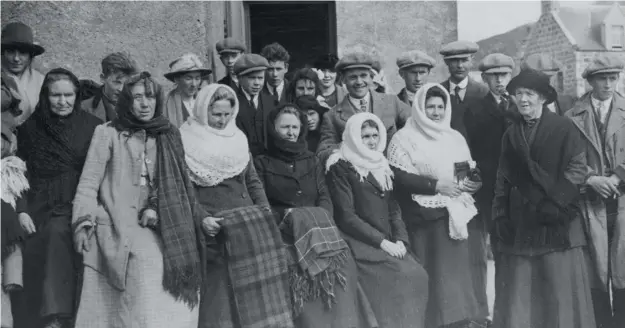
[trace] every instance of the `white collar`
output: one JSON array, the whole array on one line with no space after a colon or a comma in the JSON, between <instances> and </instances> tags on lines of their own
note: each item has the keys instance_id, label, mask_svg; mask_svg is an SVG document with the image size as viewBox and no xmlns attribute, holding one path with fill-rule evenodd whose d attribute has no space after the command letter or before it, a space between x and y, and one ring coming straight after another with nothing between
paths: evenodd
<instances>
[{"instance_id":1,"label":"white collar","mask_svg":"<svg viewBox=\"0 0 625 328\"><path fill-rule=\"evenodd\" d=\"M592 94L591 96L591 100L592 104L595 109L604 108L602 109L606 110L609 108L613 98L613 96L605 100L600 100L596 99Z\"/></svg>"},{"instance_id":2,"label":"white collar","mask_svg":"<svg viewBox=\"0 0 625 328\"><path fill-rule=\"evenodd\" d=\"M275 88L271 86L268 83L268 89L272 95L276 94L276 92L279 96L281 95L285 85L285 83L283 79L280 84L276 87Z\"/></svg>"},{"instance_id":3,"label":"white collar","mask_svg":"<svg viewBox=\"0 0 625 328\"><path fill-rule=\"evenodd\" d=\"M406 96L409 102L411 103L415 100L414 99L416 92L414 92L414 93L410 91L406 88L405 90L406 94Z\"/></svg>"},{"instance_id":4,"label":"white collar","mask_svg":"<svg viewBox=\"0 0 625 328\"><path fill-rule=\"evenodd\" d=\"M453 82L450 79L450 90L453 92L456 86L457 86L462 90L466 89L468 85L468 80L469 82L468 76L460 82L460 83L457 84Z\"/></svg>"},{"instance_id":5,"label":"white collar","mask_svg":"<svg viewBox=\"0 0 625 328\"><path fill-rule=\"evenodd\" d=\"M490 92L491 94L495 100L498 105L500 103L502 98L501 95L498 95L494 93L491 90Z\"/></svg>"},{"instance_id":6,"label":"white collar","mask_svg":"<svg viewBox=\"0 0 625 328\"><path fill-rule=\"evenodd\" d=\"M258 95L253 96L253 97L242 88L241 89L245 96L248 101L252 100L256 100L258 97Z\"/></svg>"},{"instance_id":7,"label":"white collar","mask_svg":"<svg viewBox=\"0 0 625 328\"><path fill-rule=\"evenodd\" d=\"M360 102L363 98L365 101L368 109L370 108L370 98L371 96L369 91L364 97L359 99L352 97L350 93L350 95L348 95L349 100L356 108L360 109Z\"/></svg>"}]
</instances>

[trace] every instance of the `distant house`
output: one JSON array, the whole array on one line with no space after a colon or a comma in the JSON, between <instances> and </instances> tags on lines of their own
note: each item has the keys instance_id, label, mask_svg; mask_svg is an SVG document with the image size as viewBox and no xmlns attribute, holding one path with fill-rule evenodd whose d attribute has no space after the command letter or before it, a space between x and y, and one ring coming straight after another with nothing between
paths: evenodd
<instances>
[{"instance_id":1,"label":"distant house","mask_svg":"<svg viewBox=\"0 0 625 328\"><path fill-rule=\"evenodd\" d=\"M579 8L573 8L561 7L557 1L541 0L541 16L530 32L525 46L524 57L536 53L544 53L551 54L564 66L562 72L552 82L559 92L579 97L589 90L589 86L581 76L591 59L600 53L611 52L619 54L625 61L625 10L616 2L608 5L602 4L593 4ZM625 74L621 74L619 91L625 92Z\"/></svg>"},{"instance_id":2,"label":"distant house","mask_svg":"<svg viewBox=\"0 0 625 328\"><path fill-rule=\"evenodd\" d=\"M493 53L502 53L511 57L515 60L516 67L512 74L515 75L519 72L520 63L523 57L523 53L527 39L535 23L529 23L517 27L504 33L492 36L477 42L479 46L479 51L474 56L474 66L475 72L469 73L473 77L482 73L477 70L478 63L486 56Z\"/></svg>"}]
</instances>

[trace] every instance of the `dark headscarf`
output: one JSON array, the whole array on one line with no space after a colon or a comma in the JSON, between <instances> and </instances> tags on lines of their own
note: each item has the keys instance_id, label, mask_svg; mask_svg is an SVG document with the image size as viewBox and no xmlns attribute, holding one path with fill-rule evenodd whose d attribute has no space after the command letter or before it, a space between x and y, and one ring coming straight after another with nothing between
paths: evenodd
<instances>
[{"instance_id":1,"label":"dark headscarf","mask_svg":"<svg viewBox=\"0 0 625 328\"><path fill-rule=\"evenodd\" d=\"M297 82L300 80L309 80L313 82L315 86L316 95L320 95L319 83L320 83L318 75L310 68L303 68L296 71L288 86L287 95L287 101L293 103L295 102L296 98L295 94L296 90Z\"/></svg>"},{"instance_id":2,"label":"dark headscarf","mask_svg":"<svg viewBox=\"0 0 625 328\"><path fill-rule=\"evenodd\" d=\"M286 162L292 162L312 157L314 153L308 150L306 139L308 131L306 114L301 111L295 104L287 103L271 111L268 118L268 155L272 157L280 159ZM296 142L294 142L281 138L276 130L275 122L281 110L287 107L292 107L298 110L298 117L301 123L301 128L300 133Z\"/></svg>"},{"instance_id":3,"label":"dark headscarf","mask_svg":"<svg viewBox=\"0 0 625 328\"><path fill-rule=\"evenodd\" d=\"M307 95L299 97L296 101L296 104L305 115L308 110L312 110L316 111L319 115L319 121L318 128L313 131L308 131L306 140L308 144L308 149L313 152L317 150L321 135L321 127L323 120L323 116L329 109L325 107L320 105L316 98L312 96Z\"/></svg>"}]
</instances>

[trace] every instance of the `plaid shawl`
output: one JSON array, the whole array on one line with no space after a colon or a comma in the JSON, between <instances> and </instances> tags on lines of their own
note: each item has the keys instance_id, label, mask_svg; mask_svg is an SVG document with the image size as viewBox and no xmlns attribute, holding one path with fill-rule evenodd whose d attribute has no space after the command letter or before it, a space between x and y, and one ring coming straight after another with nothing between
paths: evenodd
<instances>
[{"instance_id":1,"label":"plaid shawl","mask_svg":"<svg viewBox=\"0 0 625 328\"><path fill-rule=\"evenodd\" d=\"M320 207L299 207L289 211L280 225L280 229L286 233L293 236L294 244L290 248L295 250L296 264L289 267L289 282L294 305L294 312L297 316L302 309L304 302L316 300L320 295L329 310L335 301L334 286L338 283L341 287L346 288L346 278L342 270L349 251L348 245L341 237L338 229L326 210Z\"/></svg>"},{"instance_id":2,"label":"plaid shawl","mask_svg":"<svg viewBox=\"0 0 625 328\"><path fill-rule=\"evenodd\" d=\"M288 296L287 277L287 260L280 234L272 214L258 206L250 206L215 213L215 217L224 217L221 223L225 241L225 252L232 289L235 318L238 322L238 326L244 328L289 328L294 327Z\"/></svg>"}]
</instances>

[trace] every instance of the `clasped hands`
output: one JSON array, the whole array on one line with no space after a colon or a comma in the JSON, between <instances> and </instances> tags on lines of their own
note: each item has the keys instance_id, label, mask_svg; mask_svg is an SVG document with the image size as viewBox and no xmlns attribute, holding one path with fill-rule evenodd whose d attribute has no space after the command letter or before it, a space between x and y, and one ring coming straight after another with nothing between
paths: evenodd
<instances>
[{"instance_id":1,"label":"clasped hands","mask_svg":"<svg viewBox=\"0 0 625 328\"><path fill-rule=\"evenodd\" d=\"M618 187L621 182L620 178L614 174L610 177L596 176L592 176L588 178L586 183L602 197L602 198L607 199L616 196L620 196L620 191L619 193Z\"/></svg>"},{"instance_id":2,"label":"clasped hands","mask_svg":"<svg viewBox=\"0 0 625 328\"><path fill-rule=\"evenodd\" d=\"M383 250L390 255L397 258L403 259L407 252L405 246L402 241L398 241L394 243L386 239L385 239L381 242L380 246L382 250Z\"/></svg>"}]
</instances>

